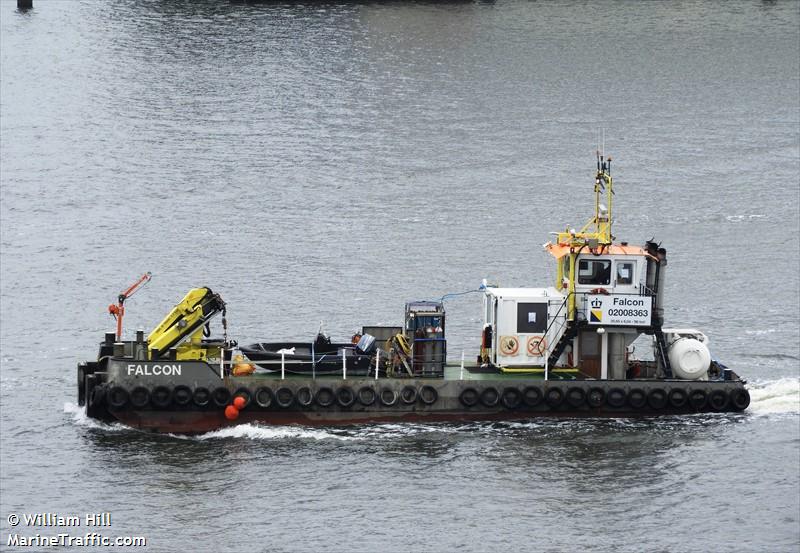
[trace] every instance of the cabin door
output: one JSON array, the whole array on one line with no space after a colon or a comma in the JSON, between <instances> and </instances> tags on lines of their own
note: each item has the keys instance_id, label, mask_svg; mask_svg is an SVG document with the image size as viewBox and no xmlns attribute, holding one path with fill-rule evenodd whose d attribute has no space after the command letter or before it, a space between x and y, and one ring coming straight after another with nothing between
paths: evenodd
<instances>
[{"instance_id":1,"label":"cabin door","mask_svg":"<svg viewBox=\"0 0 800 553\"><path fill-rule=\"evenodd\" d=\"M584 331L580 333L579 342L579 354L578 365L582 373L586 376L599 379L601 375L601 345L600 336L597 332L593 331Z\"/></svg>"}]
</instances>

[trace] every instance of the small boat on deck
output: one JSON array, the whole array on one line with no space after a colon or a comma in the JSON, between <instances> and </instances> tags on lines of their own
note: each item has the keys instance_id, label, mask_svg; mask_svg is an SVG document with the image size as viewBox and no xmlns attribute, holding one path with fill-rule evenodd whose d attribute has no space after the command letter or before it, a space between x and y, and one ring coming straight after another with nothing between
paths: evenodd
<instances>
[{"instance_id":1,"label":"small boat on deck","mask_svg":"<svg viewBox=\"0 0 800 553\"><path fill-rule=\"evenodd\" d=\"M351 376L367 376L374 365L375 356L368 353L356 343L333 343L326 335L319 333L313 342L279 342L257 343L239 348L249 361L269 372L281 372L311 376L320 375L342 374L343 370Z\"/></svg>"}]
</instances>

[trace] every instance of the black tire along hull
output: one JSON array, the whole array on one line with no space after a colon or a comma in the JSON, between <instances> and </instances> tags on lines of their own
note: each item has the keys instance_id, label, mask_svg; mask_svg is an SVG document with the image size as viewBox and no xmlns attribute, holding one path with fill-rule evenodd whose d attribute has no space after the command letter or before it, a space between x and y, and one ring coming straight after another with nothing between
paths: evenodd
<instances>
[{"instance_id":1,"label":"black tire along hull","mask_svg":"<svg viewBox=\"0 0 800 553\"><path fill-rule=\"evenodd\" d=\"M242 423L255 423L267 425L340 425L391 422L446 422L516 420L543 417L633 417L683 414L701 412L734 412L746 409L750 399L742 381L623 380L613 381L585 380L545 381L538 379L507 378L466 380L411 378L321 378L262 376L221 377L207 363L181 362L181 373L167 376L138 376L125 368L132 365L128 359L110 362L107 372L84 376L91 388L84 389L84 397L96 399L86 405L89 416L108 421L116 421L144 431L180 433L202 433ZM247 395L251 399L233 422L225 418L223 399L233 400L238 395ZM684 400L696 396L715 397L715 401L693 402ZM181 390L179 402L175 400L175 389ZM119 389L127 390L127 401L120 404L125 395ZM165 407L165 397L172 395L172 401Z\"/></svg>"}]
</instances>

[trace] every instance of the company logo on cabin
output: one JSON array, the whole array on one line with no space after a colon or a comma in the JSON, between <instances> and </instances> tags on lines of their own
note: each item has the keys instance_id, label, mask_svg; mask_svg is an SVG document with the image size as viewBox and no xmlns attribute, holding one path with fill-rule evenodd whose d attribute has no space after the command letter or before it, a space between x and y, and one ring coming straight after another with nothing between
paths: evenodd
<instances>
[{"instance_id":1,"label":"company logo on cabin","mask_svg":"<svg viewBox=\"0 0 800 553\"><path fill-rule=\"evenodd\" d=\"M591 306L590 315L590 322L594 323L598 323L602 322L602 307L603 301L599 298L595 297L590 302Z\"/></svg>"}]
</instances>

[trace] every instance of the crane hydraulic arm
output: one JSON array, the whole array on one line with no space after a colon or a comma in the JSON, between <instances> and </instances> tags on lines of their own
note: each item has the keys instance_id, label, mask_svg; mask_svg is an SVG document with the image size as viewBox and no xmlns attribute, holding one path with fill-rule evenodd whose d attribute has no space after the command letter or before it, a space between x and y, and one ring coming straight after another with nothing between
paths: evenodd
<instances>
[{"instance_id":1,"label":"crane hydraulic arm","mask_svg":"<svg viewBox=\"0 0 800 553\"><path fill-rule=\"evenodd\" d=\"M164 355L170 348L174 347L188 339L190 348L202 349L203 330L206 324L217 314L221 312L223 316L223 324L225 324L225 304L219 294L213 293L211 289L204 287L190 290L186 295L154 329L147 338L150 359L156 359Z\"/></svg>"}]
</instances>

